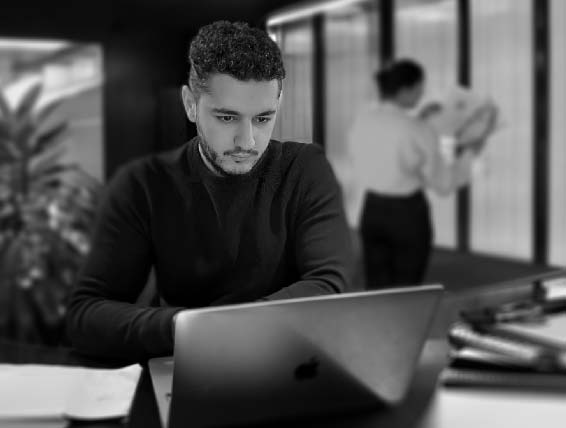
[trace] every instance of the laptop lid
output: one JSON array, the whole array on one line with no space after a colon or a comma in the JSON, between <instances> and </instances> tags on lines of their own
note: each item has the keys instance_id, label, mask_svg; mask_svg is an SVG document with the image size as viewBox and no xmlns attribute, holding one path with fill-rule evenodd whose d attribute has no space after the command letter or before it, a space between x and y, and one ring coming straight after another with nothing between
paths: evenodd
<instances>
[{"instance_id":1,"label":"laptop lid","mask_svg":"<svg viewBox=\"0 0 566 428\"><path fill-rule=\"evenodd\" d=\"M339 412L382 404L395 404L404 397L429 330L442 290L440 285L423 286L331 295L182 311L178 316L176 323L172 391L169 416L169 427L236 426L324 413Z\"/></svg>"}]
</instances>

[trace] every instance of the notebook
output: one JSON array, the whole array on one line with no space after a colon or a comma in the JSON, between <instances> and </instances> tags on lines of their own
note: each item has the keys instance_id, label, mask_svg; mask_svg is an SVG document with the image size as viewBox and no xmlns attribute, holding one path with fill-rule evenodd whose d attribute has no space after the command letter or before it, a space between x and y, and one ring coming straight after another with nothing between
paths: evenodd
<instances>
[{"instance_id":1,"label":"notebook","mask_svg":"<svg viewBox=\"0 0 566 428\"><path fill-rule=\"evenodd\" d=\"M163 427L240 426L325 414L397 404L405 396L442 293L441 285L422 286L246 304L184 311L179 314L176 323L174 359L152 359L149 364Z\"/></svg>"},{"instance_id":2,"label":"notebook","mask_svg":"<svg viewBox=\"0 0 566 428\"><path fill-rule=\"evenodd\" d=\"M511 340L515 340L519 342L526 342L549 348L558 352L566 352L566 313L559 313L545 318L539 322L520 322L500 323L488 329L488 333L500 336Z\"/></svg>"},{"instance_id":3,"label":"notebook","mask_svg":"<svg viewBox=\"0 0 566 428\"><path fill-rule=\"evenodd\" d=\"M554 391L566 391L566 373L540 372L526 367L514 366L510 365L506 366L496 364L491 365L479 365L474 368L472 364L452 364L441 372L439 382L444 385L450 387L464 387L469 388L474 387L521 390Z\"/></svg>"},{"instance_id":4,"label":"notebook","mask_svg":"<svg viewBox=\"0 0 566 428\"><path fill-rule=\"evenodd\" d=\"M460 349L452 349L450 356L450 366L443 371L440 377L441 383L448 386L467 386L547 390L566 390L566 313L550 314L536 321L502 322L481 326L479 332L463 323L456 323L451 329L449 336L450 342Z\"/></svg>"}]
</instances>

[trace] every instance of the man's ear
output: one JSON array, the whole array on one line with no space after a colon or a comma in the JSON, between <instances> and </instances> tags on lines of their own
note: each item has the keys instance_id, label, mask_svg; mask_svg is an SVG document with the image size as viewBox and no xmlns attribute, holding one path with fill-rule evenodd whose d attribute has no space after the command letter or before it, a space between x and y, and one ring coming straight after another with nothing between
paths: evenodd
<instances>
[{"instance_id":1,"label":"man's ear","mask_svg":"<svg viewBox=\"0 0 566 428\"><path fill-rule=\"evenodd\" d=\"M182 99L183 103L187 116L190 121L194 123L196 122L197 114L196 110L197 106L197 102L196 98L194 94L187 85L183 85L181 92Z\"/></svg>"}]
</instances>

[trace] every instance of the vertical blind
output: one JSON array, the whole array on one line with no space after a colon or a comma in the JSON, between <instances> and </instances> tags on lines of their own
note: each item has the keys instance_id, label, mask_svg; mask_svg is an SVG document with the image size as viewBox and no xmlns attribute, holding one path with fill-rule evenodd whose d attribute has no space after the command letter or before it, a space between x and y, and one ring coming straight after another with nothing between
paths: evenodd
<instances>
[{"instance_id":1,"label":"vertical blind","mask_svg":"<svg viewBox=\"0 0 566 428\"><path fill-rule=\"evenodd\" d=\"M562 0L551 0L550 5L550 29L551 51L550 90L551 94L550 145L550 160L549 164L551 169L549 196L550 205L549 250L549 262L554 265L561 266L566 266L566 157L566 82L565 78L566 62L566 50L564 44L566 37L566 2Z\"/></svg>"},{"instance_id":2,"label":"vertical blind","mask_svg":"<svg viewBox=\"0 0 566 428\"><path fill-rule=\"evenodd\" d=\"M298 22L288 23L270 30L280 46L286 71L286 77L283 83L283 91L280 108L273 134L273 138L278 139L312 143L312 68L313 32L311 19L306 19Z\"/></svg>"},{"instance_id":3,"label":"vertical blind","mask_svg":"<svg viewBox=\"0 0 566 428\"><path fill-rule=\"evenodd\" d=\"M326 145L326 152L340 180L348 175L348 171L341 170L348 167L344 160L348 153L347 140L347 133L353 122L356 114L364 105L376 98L376 90L372 76L378 66L378 40L377 31L378 13L375 1L369 1L327 12L324 17L325 60L326 80L325 103L326 119L325 123ZM346 201L349 195L345 195Z\"/></svg>"},{"instance_id":4,"label":"vertical blind","mask_svg":"<svg viewBox=\"0 0 566 428\"><path fill-rule=\"evenodd\" d=\"M469 3L471 7L472 83L476 90L493 98L500 108L501 129L491 138L485 154L485 167L482 174L476 177L471 194L472 213L471 218L471 247L473 251L528 260L532 257L532 179L533 92L532 0L476 0Z\"/></svg>"}]
</instances>

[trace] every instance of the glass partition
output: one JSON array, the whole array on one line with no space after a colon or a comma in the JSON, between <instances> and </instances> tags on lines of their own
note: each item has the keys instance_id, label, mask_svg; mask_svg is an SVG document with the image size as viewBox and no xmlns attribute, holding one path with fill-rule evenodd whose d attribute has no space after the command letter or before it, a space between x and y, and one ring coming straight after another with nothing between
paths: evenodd
<instances>
[{"instance_id":1,"label":"glass partition","mask_svg":"<svg viewBox=\"0 0 566 428\"><path fill-rule=\"evenodd\" d=\"M313 68L312 64L313 36L312 22L309 18L296 22L292 22L268 29L280 47L286 71L286 77L283 83L283 90L281 104L273 134L274 139L287 140L311 143L313 135L312 110L312 78Z\"/></svg>"},{"instance_id":2,"label":"glass partition","mask_svg":"<svg viewBox=\"0 0 566 428\"><path fill-rule=\"evenodd\" d=\"M438 99L457 84L457 51L458 47L457 12L457 2L453 0L440 0L423 3L417 0L398 0L395 14L395 34L394 39L396 43L394 50L396 58L413 58L422 64L426 71L426 92L422 103ZM440 197L429 191L429 197L432 209L435 238L435 245L453 248L456 244L456 206L455 195Z\"/></svg>"},{"instance_id":3,"label":"glass partition","mask_svg":"<svg viewBox=\"0 0 566 428\"><path fill-rule=\"evenodd\" d=\"M332 157L341 157L347 149L345 145L347 131L353 121L357 111L367 103L376 98L376 91L372 76L378 65L377 7L374 2L367 2L336 9L325 14L324 21L326 86L326 143L327 153Z\"/></svg>"},{"instance_id":4,"label":"glass partition","mask_svg":"<svg viewBox=\"0 0 566 428\"><path fill-rule=\"evenodd\" d=\"M500 128L491 139L486 151L483 172L476 177L471 194L471 247L473 251L529 260L532 256L532 181L533 89L532 0L482 0L470 2L472 29L471 33L472 57L472 84L477 91L492 97L500 109Z\"/></svg>"},{"instance_id":5,"label":"glass partition","mask_svg":"<svg viewBox=\"0 0 566 428\"><path fill-rule=\"evenodd\" d=\"M550 87L551 99L550 160L549 164L551 169L549 196L550 206L549 247L549 263L558 266L566 266L566 123L565 119L566 107L566 85L565 81L566 61L566 53L564 43L566 39L566 3L562 0L551 0L550 5L550 27L551 53Z\"/></svg>"},{"instance_id":6,"label":"glass partition","mask_svg":"<svg viewBox=\"0 0 566 428\"><path fill-rule=\"evenodd\" d=\"M350 193L355 191L349 183L349 178L352 172L347 160L350 152L347 135L359 110L376 99L377 95L373 74L377 69L379 60L378 41L378 9L375 1L368 1L334 9L324 14L325 65L326 79L325 102L326 119L325 124L326 152L340 182L344 193L344 200L347 205L355 202ZM366 156L373 156L370 152Z\"/></svg>"}]
</instances>

